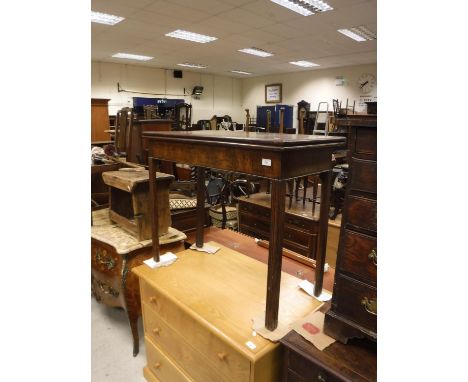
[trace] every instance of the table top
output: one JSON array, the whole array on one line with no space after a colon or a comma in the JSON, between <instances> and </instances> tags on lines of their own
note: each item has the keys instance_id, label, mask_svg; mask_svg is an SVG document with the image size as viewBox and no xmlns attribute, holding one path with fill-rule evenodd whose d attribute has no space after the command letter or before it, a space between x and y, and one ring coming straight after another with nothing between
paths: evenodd
<instances>
[{"instance_id":1,"label":"table top","mask_svg":"<svg viewBox=\"0 0 468 382\"><path fill-rule=\"evenodd\" d=\"M253 175L278 180L284 180L325 171L332 168L331 156L333 152L345 147L346 137L340 137L267 133L260 133L224 131L159 131L142 133L143 138L147 140L148 148L148 157L209 168Z\"/></svg>"},{"instance_id":2,"label":"table top","mask_svg":"<svg viewBox=\"0 0 468 382\"><path fill-rule=\"evenodd\" d=\"M109 186L117 188L123 190L127 192L131 192L138 184L143 183L149 183L149 171L142 168L128 168L115 171L111 171L103 172L102 176L105 183ZM158 181L165 180L172 181L175 176L159 172L155 175Z\"/></svg>"},{"instance_id":3,"label":"table top","mask_svg":"<svg viewBox=\"0 0 468 382\"><path fill-rule=\"evenodd\" d=\"M144 138L160 138L196 141L203 141L206 143L214 143L222 145L237 144L244 144L248 145L265 146L273 148L282 148L308 146L337 145L335 146L343 145L346 139L342 137L336 137L316 135L265 133L260 133L240 131L195 130L197 131L178 131L156 132L142 132Z\"/></svg>"}]
</instances>

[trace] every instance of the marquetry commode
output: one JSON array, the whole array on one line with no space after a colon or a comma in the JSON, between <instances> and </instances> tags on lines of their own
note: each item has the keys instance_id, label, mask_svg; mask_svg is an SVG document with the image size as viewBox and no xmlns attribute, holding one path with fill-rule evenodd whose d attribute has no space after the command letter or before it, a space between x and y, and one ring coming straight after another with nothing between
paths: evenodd
<instances>
[{"instance_id":1,"label":"marquetry commode","mask_svg":"<svg viewBox=\"0 0 468 382\"><path fill-rule=\"evenodd\" d=\"M121 307L126 311L133 337L133 355L136 356L139 350L139 340L137 324L138 319L141 315L141 307L138 278L130 270L134 267L141 265L143 261L152 257L152 240L140 241L123 229L110 221L108 208L93 212L93 225L91 229L91 285L92 293L97 302L112 307ZM184 250L185 234L169 226L166 234L159 237L159 246L162 253L169 251L176 253Z\"/></svg>"},{"instance_id":2,"label":"marquetry commode","mask_svg":"<svg viewBox=\"0 0 468 382\"><path fill-rule=\"evenodd\" d=\"M263 338L252 330L252 319L256 317L263 323L266 293L265 286L267 274L267 265L211 241L208 244L222 247L216 254L209 254L188 249L177 254L179 258L171 266L152 269L145 265L133 269L140 279L147 362L144 372L147 381L172 382L186 381L203 382L239 382L280 381L281 349L279 345ZM297 288L298 278L282 272L280 301L282 308L279 318L280 323L295 317L301 317L318 307L319 302Z\"/></svg>"}]
</instances>

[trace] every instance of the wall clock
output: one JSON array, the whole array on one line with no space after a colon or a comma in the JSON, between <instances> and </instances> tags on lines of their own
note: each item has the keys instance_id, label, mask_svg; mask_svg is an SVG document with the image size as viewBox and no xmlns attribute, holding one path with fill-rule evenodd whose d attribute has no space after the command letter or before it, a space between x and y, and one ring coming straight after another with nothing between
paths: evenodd
<instances>
[{"instance_id":1,"label":"wall clock","mask_svg":"<svg viewBox=\"0 0 468 382\"><path fill-rule=\"evenodd\" d=\"M372 74L365 73L367 74L362 74L358 79L358 86L361 93L366 94L370 93L376 86L376 77Z\"/></svg>"}]
</instances>

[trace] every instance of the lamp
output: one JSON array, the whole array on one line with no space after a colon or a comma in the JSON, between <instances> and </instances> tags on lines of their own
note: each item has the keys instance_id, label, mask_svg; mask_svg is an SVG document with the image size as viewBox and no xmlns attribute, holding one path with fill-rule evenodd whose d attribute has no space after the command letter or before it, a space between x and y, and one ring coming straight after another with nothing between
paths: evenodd
<instances>
[{"instance_id":1,"label":"lamp","mask_svg":"<svg viewBox=\"0 0 468 382\"><path fill-rule=\"evenodd\" d=\"M204 90L203 86L194 86L193 90L192 91L192 95L194 95L198 96L202 94L203 92L203 88Z\"/></svg>"}]
</instances>

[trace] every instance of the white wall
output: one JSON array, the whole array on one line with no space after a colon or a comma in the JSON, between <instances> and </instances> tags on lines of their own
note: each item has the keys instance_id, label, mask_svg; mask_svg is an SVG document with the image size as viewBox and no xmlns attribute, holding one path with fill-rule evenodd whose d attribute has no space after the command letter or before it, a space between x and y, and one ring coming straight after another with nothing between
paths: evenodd
<instances>
[{"instance_id":1,"label":"white wall","mask_svg":"<svg viewBox=\"0 0 468 382\"><path fill-rule=\"evenodd\" d=\"M109 105L109 114L115 114L117 110L123 107L132 105L132 97L140 96L145 97L164 97L141 94L126 93L117 91L117 82L123 89L153 93L182 94L185 86L186 91L191 93L193 86L200 85L205 88L199 100L193 98L189 96L167 96L167 98L185 98L186 102L193 104L192 117L193 124L200 119L209 119L215 114L219 116L229 114L236 122L245 123L245 113L244 109L249 108L251 116L256 116L256 105L265 105L264 98L265 84L281 83L283 96L282 103L294 106L293 126L297 128L297 103L302 100L309 102L312 110L316 110L318 103L324 101L329 102L329 109L332 110L332 99L337 98L345 105L347 97L350 102L356 101L356 111L364 111L363 106L359 107L360 95L357 80L361 74L370 73L377 76L377 64L352 66L339 68L314 70L241 79L183 70L183 79L173 78L173 70L169 70L142 66L99 62L92 62L91 78L92 82L91 95L95 98L110 98ZM339 75L345 79L345 86L336 86L336 79ZM366 97L378 96L376 89Z\"/></svg>"},{"instance_id":2,"label":"white wall","mask_svg":"<svg viewBox=\"0 0 468 382\"><path fill-rule=\"evenodd\" d=\"M332 100L337 99L342 100L342 108L346 105L347 97L352 106L354 99L356 102L356 111L365 111L365 106L359 106L360 94L357 83L358 77L364 73L369 73L377 76L377 64L370 64L329 69L313 70L284 74L279 74L259 77L245 78L242 81L242 109L248 108L251 115L255 115L257 106L265 105L265 85L278 83L282 83L282 104L295 105L293 123L293 127L297 127L297 103L303 99L311 104L311 110L316 110L319 102L329 102L329 110L333 111ZM345 86L336 86L336 77L343 76L345 80ZM376 87L374 91L366 96L378 96Z\"/></svg>"},{"instance_id":3,"label":"white wall","mask_svg":"<svg viewBox=\"0 0 468 382\"><path fill-rule=\"evenodd\" d=\"M109 114L114 115L121 107L132 106L132 97L152 97L163 98L163 95L137 94L117 91L117 83L124 89L151 93L172 94L176 95L167 95L168 99L174 98L183 99L193 105L192 112L192 124L201 119L209 119L215 114L219 116L228 114L236 121L243 121L245 117L241 107L241 83L240 79L183 70L183 79L173 78L173 70L169 70L142 66L99 62L92 62L91 69L91 98L109 98ZM204 87L203 93L198 100L189 96L183 97L184 89L191 94L192 87L199 84Z\"/></svg>"}]
</instances>

